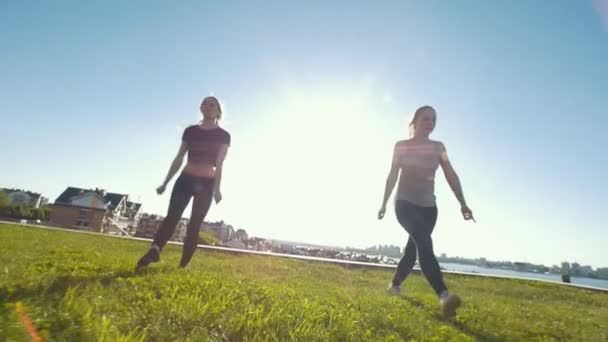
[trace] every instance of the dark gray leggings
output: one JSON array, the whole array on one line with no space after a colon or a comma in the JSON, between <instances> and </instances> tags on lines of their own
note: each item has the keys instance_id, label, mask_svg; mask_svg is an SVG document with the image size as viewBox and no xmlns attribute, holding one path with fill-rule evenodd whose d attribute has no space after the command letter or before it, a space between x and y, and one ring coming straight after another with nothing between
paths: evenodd
<instances>
[{"instance_id":1,"label":"dark gray leggings","mask_svg":"<svg viewBox=\"0 0 608 342\"><path fill-rule=\"evenodd\" d=\"M214 178L204 178L181 174L175 182L171 196L169 206L168 213L155 235L153 243L161 249L164 247L174 232L177 224L181 217L191 198L194 198L192 208L191 217L187 227L187 232L184 242L180 264L183 267L187 265L195 251L198 243L198 236L201 225L210 207L213 196Z\"/></svg>"},{"instance_id":2,"label":"dark gray leggings","mask_svg":"<svg viewBox=\"0 0 608 342\"><path fill-rule=\"evenodd\" d=\"M393 285L398 286L404 281L411 271L418 255L419 262L422 272L435 292L439 295L447 288L444 283L441 271L433 250L433 246L431 235L437 219L438 211L436 206L430 207L426 207L418 206L404 200L397 200L395 204L396 215L399 222L409 235L408 241L403 256L400 261L393 279Z\"/></svg>"}]
</instances>

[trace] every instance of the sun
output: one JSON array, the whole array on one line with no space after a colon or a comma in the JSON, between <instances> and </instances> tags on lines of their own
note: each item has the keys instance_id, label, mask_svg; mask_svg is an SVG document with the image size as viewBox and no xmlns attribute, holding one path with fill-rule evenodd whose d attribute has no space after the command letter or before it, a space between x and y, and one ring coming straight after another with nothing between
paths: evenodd
<instances>
[{"instance_id":1,"label":"sun","mask_svg":"<svg viewBox=\"0 0 608 342\"><path fill-rule=\"evenodd\" d=\"M354 229L373 226L375 218L374 211L380 203L385 179L390 166L392 149L395 138L392 134L383 91L376 91L367 85L344 82L325 83L319 84L284 84L264 108L255 110L261 116L255 127L249 127L247 137L241 137L243 149L233 154L230 168L237 171L226 177L231 180L227 185L239 192L239 201L229 210L239 213L239 218L247 221L253 229L282 226L297 235L300 230L335 241L350 228ZM285 231L271 232L275 236L285 236ZM289 224L288 228L275 222L285 222Z\"/></svg>"},{"instance_id":2,"label":"sun","mask_svg":"<svg viewBox=\"0 0 608 342\"><path fill-rule=\"evenodd\" d=\"M295 158L294 162L307 161L310 167L322 162L334 164L340 161L361 164L362 151L371 151L385 145L385 130L388 123L386 119L386 104L383 93L375 92L370 86L363 84L358 85L337 82L311 85L285 85L268 117L271 128L264 134L275 141L284 141L282 145L292 152L284 158Z\"/></svg>"}]
</instances>

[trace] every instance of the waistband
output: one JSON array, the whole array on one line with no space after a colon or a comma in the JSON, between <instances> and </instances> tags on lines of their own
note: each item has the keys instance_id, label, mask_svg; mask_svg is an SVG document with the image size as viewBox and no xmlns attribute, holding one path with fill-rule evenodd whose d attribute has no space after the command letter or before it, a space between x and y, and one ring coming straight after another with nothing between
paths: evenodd
<instances>
[{"instance_id":1,"label":"waistband","mask_svg":"<svg viewBox=\"0 0 608 342\"><path fill-rule=\"evenodd\" d=\"M206 177L191 175L183 172L179 175L178 179L181 179L185 181L192 182L210 182L214 181L214 177Z\"/></svg>"}]
</instances>

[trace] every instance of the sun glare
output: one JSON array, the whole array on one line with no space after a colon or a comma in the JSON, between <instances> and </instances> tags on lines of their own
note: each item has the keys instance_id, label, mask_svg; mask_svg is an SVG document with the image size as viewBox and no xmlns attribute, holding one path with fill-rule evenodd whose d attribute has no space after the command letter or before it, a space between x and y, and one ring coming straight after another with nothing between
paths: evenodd
<instances>
[{"instance_id":1,"label":"sun glare","mask_svg":"<svg viewBox=\"0 0 608 342\"><path fill-rule=\"evenodd\" d=\"M246 189L251 193L256 193L255 200L260 203L272 203L270 209L244 201L239 207L229 209L247 216L247 223L255 222L260 229L270 228L268 212L272 212L272 219L290 222L290 229L306 229L310 235L323 236L330 241L361 225L369 227L374 221L374 208L380 204L383 183L390 165L391 149L395 137L391 136L386 103L382 98L383 94L363 85L326 84L319 86L285 86L283 92L261 111L263 118L250 133L247 144L247 151L259 151L232 157L240 164L231 167L248 172L231 175L231 181L241 194ZM281 232L271 232L276 236L281 236Z\"/></svg>"}]
</instances>

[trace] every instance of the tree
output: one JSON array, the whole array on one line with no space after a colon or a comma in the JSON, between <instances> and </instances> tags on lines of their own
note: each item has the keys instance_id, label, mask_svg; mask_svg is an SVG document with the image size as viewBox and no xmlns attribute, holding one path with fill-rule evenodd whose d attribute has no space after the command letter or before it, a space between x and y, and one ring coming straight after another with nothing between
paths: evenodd
<instances>
[{"instance_id":1,"label":"tree","mask_svg":"<svg viewBox=\"0 0 608 342\"><path fill-rule=\"evenodd\" d=\"M204 245L210 245L215 246L220 245L220 241L212 235L206 232L199 232L199 243L203 244Z\"/></svg>"},{"instance_id":2,"label":"tree","mask_svg":"<svg viewBox=\"0 0 608 342\"><path fill-rule=\"evenodd\" d=\"M33 213L31 212L30 208L26 207L22 205L9 205L4 207L0 207L0 215L16 218L30 219L31 218Z\"/></svg>"},{"instance_id":3,"label":"tree","mask_svg":"<svg viewBox=\"0 0 608 342\"><path fill-rule=\"evenodd\" d=\"M30 210L30 214L29 218L35 220L40 219L40 212L38 208L34 208Z\"/></svg>"},{"instance_id":4,"label":"tree","mask_svg":"<svg viewBox=\"0 0 608 342\"><path fill-rule=\"evenodd\" d=\"M0 190L0 208L8 206L10 202L10 200L8 196L5 192Z\"/></svg>"},{"instance_id":5,"label":"tree","mask_svg":"<svg viewBox=\"0 0 608 342\"><path fill-rule=\"evenodd\" d=\"M41 207L39 208L31 209L31 213L29 217L30 218L36 220L48 220L50 216L51 209L48 207Z\"/></svg>"},{"instance_id":6,"label":"tree","mask_svg":"<svg viewBox=\"0 0 608 342\"><path fill-rule=\"evenodd\" d=\"M38 209L41 211L41 220L45 220L46 221L50 219L50 215L52 210L50 207L42 207Z\"/></svg>"},{"instance_id":7,"label":"tree","mask_svg":"<svg viewBox=\"0 0 608 342\"><path fill-rule=\"evenodd\" d=\"M30 218L31 214L30 208L27 207L23 205L18 205L17 208L16 212L18 217L21 218Z\"/></svg>"}]
</instances>

